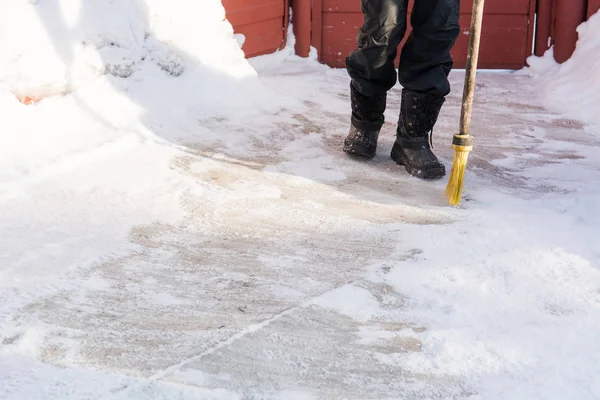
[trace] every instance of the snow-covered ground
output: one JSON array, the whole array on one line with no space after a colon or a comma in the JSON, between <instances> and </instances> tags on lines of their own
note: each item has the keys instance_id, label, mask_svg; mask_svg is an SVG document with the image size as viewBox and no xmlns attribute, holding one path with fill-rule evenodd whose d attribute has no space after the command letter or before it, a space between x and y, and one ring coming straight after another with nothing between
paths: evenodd
<instances>
[{"instance_id":1,"label":"snow-covered ground","mask_svg":"<svg viewBox=\"0 0 600 400\"><path fill-rule=\"evenodd\" d=\"M393 89L377 158L364 164L344 157L340 146L349 124L347 74L290 55L293 39L282 53L245 61L217 0L199 2L164 0L59 2L4 0L0 6L0 236L0 399L405 399L595 399L600 397L600 249L597 238L600 233L600 122L594 107L600 100L600 84L595 74L600 23L598 15L582 28L582 40L572 61L562 66L553 65L548 55L524 71L479 73L472 133L478 138L470 159L463 204L455 209L445 205L445 182L422 182L410 177L389 159L399 102L399 88ZM435 129L434 146L448 166L452 161L451 138L458 125L462 71L451 74L454 89ZM33 105L22 105L15 97L52 95ZM14 36L15 28L25 26L33 36ZM582 70L594 79L582 84Z\"/></svg>"}]
</instances>

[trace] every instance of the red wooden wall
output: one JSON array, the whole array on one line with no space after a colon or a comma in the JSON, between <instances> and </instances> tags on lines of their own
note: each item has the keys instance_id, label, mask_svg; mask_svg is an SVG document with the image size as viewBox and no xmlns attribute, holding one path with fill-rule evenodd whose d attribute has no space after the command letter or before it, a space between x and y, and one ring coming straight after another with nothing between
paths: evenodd
<instances>
[{"instance_id":1,"label":"red wooden wall","mask_svg":"<svg viewBox=\"0 0 600 400\"><path fill-rule=\"evenodd\" d=\"M578 40L578 34L577 30L578 26L594 14L600 9L600 0L537 0L537 21L535 45L535 56L542 56L552 45L554 52L554 57L557 62L562 63L568 60L574 51Z\"/></svg>"},{"instance_id":2,"label":"red wooden wall","mask_svg":"<svg viewBox=\"0 0 600 400\"><path fill-rule=\"evenodd\" d=\"M600 0L588 0L588 6L587 15L588 19L590 17L600 10Z\"/></svg>"},{"instance_id":3,"label":"red wooden wall","mask_svg":"<svg viewBox=\"0 0 600 400\"><path fill-rule=\"evenodd\" d=\"M245 42L242 49L247 57L251 57L264 54L270 53L282 47L285 43L287 24L288 8L289 0L221 0L226 12L226 17L232 25L236 33L242 33L245 37Z\"/></svg>"},{"instance_id":4,"label":"red wooden wall","mask_svg":"<svg viewBox=\"0 0 600 400\"><path fill-rule=\"evenodd\" d=\"M486 0L480 52L479 69L495 68L517 69L525 66L526 58L532 54L533 26L535 7L535 0ZM363 21L359 0L313 0L313 23L312 30L313 44L319 51L321 61L333 67L343 67L346 55L356 47L356 34ZM456 68L464 68L466 61L468 37L472 8L472 0L461 0L460 23L462 32L453 50ZM410 31L410 22L408 24L407 36ZM409 13L412 8L412 0L409 7Z\"/></svg>"},{"instance_id":5,"label":"red wooden wall","mask_svg":"<svg viewBox=\"0 0 600 400\"><path fill-rule=\"evenodd\" d=\"M345 56L356 47L356 33L362 23L363 17L360 8L360 0L222 0L228 19L232 24L236 33L245 34L246 40L243 49L247 57L270 53L284 46L288 22L288 6L292 6L294 13L294 32L296 36L296 50L299 55L306 56L311 45L318 49L320 61L334 67L344 67ZM478 67L484 69L495 68L518 69L526 65L526 60L532 53L532 44L535 33L535 55L542 55L550 45L555 46L555 60L562 62L570 57L577 39L576 29L577 25L600 9L600 0L486 0L479 62ZM452 52L457 68L464 68L466 59L472 0L461 0L461 10L460 23L462 31ZM537 4L537 32L534 33L534 18ZM410 0L410 10L414 0ZM407 36L411 27L409 23Z\"/></svg>"}]
</instances>

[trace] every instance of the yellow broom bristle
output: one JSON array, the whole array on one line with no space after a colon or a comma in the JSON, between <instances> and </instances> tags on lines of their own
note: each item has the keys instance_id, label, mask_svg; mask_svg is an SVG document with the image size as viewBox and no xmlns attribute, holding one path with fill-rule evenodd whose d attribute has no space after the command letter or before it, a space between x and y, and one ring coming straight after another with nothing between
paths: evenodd
<instances>
[{"instance_id":1,"label":"yellow broom bristle","mask_svg":"<svg viewBox=\"0 0 600 400\"><path fill-rule=\"evenodd\" d=\"M454 159L449 180L447 185L446 192L450 205L458 205L460 202L464 183L464 179L469 153L472 149L472 146L458 146L454 145L453 147L455 150Z\"/></svg>"}]
</instances>

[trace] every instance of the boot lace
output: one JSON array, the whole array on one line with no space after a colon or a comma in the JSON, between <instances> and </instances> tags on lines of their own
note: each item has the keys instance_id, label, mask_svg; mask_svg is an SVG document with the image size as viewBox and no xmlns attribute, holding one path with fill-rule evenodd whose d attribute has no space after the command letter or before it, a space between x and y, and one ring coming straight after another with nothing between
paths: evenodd
<instances>
[{"instance_id":1,"label":"boot lace","mask_svg":"<svg viewBox=\"0 0 600 400\"><path fill-rule=\"evenodd\" d=\"M409 135L414 138L420 137L420 135L426 135L430 147L433 148L433 131L437 118L437 113L440 106L439 101L431 99L420 99L419 97L412 95L412 104L409 111L409 118L407 118L407 122L409 129L406 130Z\"/></svg>"}]
</instances>

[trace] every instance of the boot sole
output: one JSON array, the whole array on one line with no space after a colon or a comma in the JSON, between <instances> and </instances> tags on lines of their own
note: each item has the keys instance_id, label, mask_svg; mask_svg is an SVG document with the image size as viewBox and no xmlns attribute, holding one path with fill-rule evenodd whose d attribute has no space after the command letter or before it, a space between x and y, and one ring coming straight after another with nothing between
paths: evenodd
<instances>
[{"instance_id":1,"label":"boot sole","mask_svg":"<svg viewBox=\"0 0 600 400\"><path fill-rule=\"evenodd\" d=\"M392 160L396 162L399 166L404 166L407 172L411 175L424 180L435 180L440 179L445 176L445 167L437 168L432 168L424 171L417 169L410 165L407 161L402 155L392 151L391 156Z\"/></svg>"}]
</instances>

